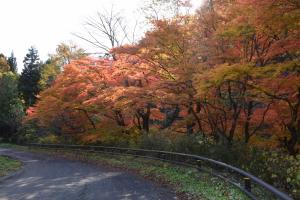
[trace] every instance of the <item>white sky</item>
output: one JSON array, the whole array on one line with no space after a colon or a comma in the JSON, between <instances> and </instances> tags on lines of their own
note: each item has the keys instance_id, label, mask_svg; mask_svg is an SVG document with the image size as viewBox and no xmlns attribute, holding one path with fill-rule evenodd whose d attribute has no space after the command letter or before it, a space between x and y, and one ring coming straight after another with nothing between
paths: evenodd
<instances>
[{"instance_id":1,"label":"white sky","mask_svg":"<svg viewBox=\"0 0 300 200\"><path fill-rule=\"evenodd\" d=\"M110 9L112 4L118 9L124 11L128 17L127 20L133 19L133 22L138 15L137 9L141 7L143 0L0 0L0 5L1 9L0 14L1 23L0 38L0 52L8 56L9 56L12 50L17 58L19 73L23 66L22 60L26 54L29 47L34 46L38 49L41 60L46 60L49 53L54 53L57 45L62 42L72 41L77 44L86 49L87 49L91 46L75 37L71 33L77 32L82 32L82 25L87 17L94 16L96 12L104 8ZM191 0L195 8L201 5L202 0Z\"/></svg>"}]
</instances>

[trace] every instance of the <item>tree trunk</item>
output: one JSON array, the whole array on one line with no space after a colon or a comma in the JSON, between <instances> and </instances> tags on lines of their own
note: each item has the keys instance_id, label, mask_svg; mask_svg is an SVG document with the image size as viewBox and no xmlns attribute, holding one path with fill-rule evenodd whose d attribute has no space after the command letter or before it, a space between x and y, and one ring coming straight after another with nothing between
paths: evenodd
<instances>
[{"instance_id":1,"label":"tree trunk","mask_svg":"<svg viewBox=\"0 0 300 200\"><path fill-rule=\"evenodd\" d=\"M122 112L120 110L116 110L115 112L114 110L115 116L116 121L119 126L126 126L125 123L125 122Z\"/></svg>"},{"instance_id":2,"label":"tree trunk","mask_svg":"<svg viewBox=\"0 0 300 200\"><path fill-rule=\"evenodd\" d=\"M250 138L250 122L252 113L253 105L253 101L250 101L247 106L246 111L246 117L247 115L246 120L244 126L244 142L247 144L249 142Z\"/></svg>"},{"instance_id":3,"label":"tree trunk","mask_svg":"<svg viewBox=\"0 0 300 200\"><path fill-rule=\"evenodd\" d=\"M138 109L137 111L137 115L141 117L142 119L142 129L148 133L149 131L149 125L151 110L151 106L149 103L146 107L146 111L145 113L144 109Z\"/></svg>"},{"instance_id":4,"label":"tree trunk","mask_svg":"<svg viewBox=\"0 0 300 200\"><path fill-rule=\"evenodd\" d=\"M188 135L190 135L194 133L193 127L195 126L195 123L188 120L186 124L187 134ZM188 115L189 117L192 113L192 108L193 110L192 105L193 105L192 102L189 102L188 109Z\"/></svg>"},{"instance_id":5,"label":"tree trunk","mask_svg":"<svg viewBox=\"0 0 300 200\"><path fill-rule=\"evenodd\" d=\"M299 133L297 133L297 129L293 124L289 124L288 126L287 124L287 127L289 131L291 134L290 140L285 137L284 143L285 141L285 145L290 154L291 155L295 156L298 152L300 150L296 149L297 144L299 139L298 138Z\"/></svg>"}]
</instances>

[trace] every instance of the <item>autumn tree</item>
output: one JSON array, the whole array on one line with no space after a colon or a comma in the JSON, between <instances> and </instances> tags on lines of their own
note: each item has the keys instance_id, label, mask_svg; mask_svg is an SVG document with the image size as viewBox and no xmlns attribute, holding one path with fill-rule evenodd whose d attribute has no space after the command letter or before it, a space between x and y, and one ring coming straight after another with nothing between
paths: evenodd
<instances>
[{"instance_id":1,"label":"autumn tree","mask_svg":"<svg viewBox=\"0 0 300 200\"><path fill-rule=\"evenodd\" d=\"M72 60L74 60L82 58L86 56L85 51L81 48L80 48L76 45L71 43L69 44L62 43L57 46L56 53L54 54L49 55L49 59L41 66L41 77L39 83L41 89L43 90L51 86L55 80L58 75L62 72L63 68L64 65L69 64L70 64Z\"/></svg>"},{"instance_id":2,"label":"autumn tree","mask_svg":"<svg viewBox=\"0 0 300 200\"><path fill-rule=\"evenodd\" d=\"M2 54L0 54L0 72L5 72L9 71L10 67L7 61L7 58Z\"/></svg>"},{"instance_id":3,"label":"autumn tree","mask_svg":"<svg viewBox=\"0 0 300 200\"><path fill-rule=\"evenodd\" d=\"M256 85L260 82L255 77L260 75L252 65L223 65L206 73L199 77L199 81L198 95L200 95L200 104L201 108L199 114L200 118L203 123L204 132L212 133L216 140L225 141L225 143L230 144L236 139L242 138L246 144L248 143L252 137L259 137L263 131L263 127L267 125L268 115L273 101L264 99L264 95L252 87L252 85Z\"/></svg>"},{"instance_id":4,"label":"autumn tree","mask_svg":"<svg viewBox=\"0 0 300 200\"><path fill-rule=\"evenodd\" d=\"M109 55L116 59L114 55L110 51L112 48L119 47L125 43L135 43L135 33L137 25L137 21L132 30L129 28L125 18L122 13L112 6L109 10L103 9L97 13L95 17L89 17L84 24L83 29L84 27L84 33L78 34L79 33L74 33L75 36L87 42L103 52L97 52L105 55Z\"/></svg>"},{"instance_id":5,"label":"autumn tree","mask_svg":"<svg viewBox=\"0 0 300 200\"><path fill-rule=\"evenodd\" d=\"M70 42L69 44L65 43L62 43L58 45L57 44L56 53L52 55L50 55L51 59L55 61L58 66L59 64L62 69L63 65L70 64L72 60L76 60L82 58L86 56L85 50L74 44Z\"/></svg>"},{"instance_id":6,"label":"autumn tree","mask_svg":"<svg viewBox=\"0 0 300 200\"><path fill-rule=\"evenodd\" d=\"M152 71L166 81L161 85L160 90L164 90L164 93L169 93L180 94L180 98L172 105L165 104L168 107L172 107L176 110L180 107L184 107L185 111L187 109L190 116L193 112L193 107L196 100L194 98L195 90L192 77L202 68L198 65L200 64L199 55L197 51L198 42L194 37L192 29L194 20L192 16L177 16L176 18L159 20L153 22L154 29L146 33L144 37L137 46L130 48L119 48L118 51L128 52L136 55L150 66ZM189 124L187 119L187 129L192 132L193 123ZM175 119L179 119L179 117L172 117ZM170 101L170 98L165 102Z\"/></svg>"},{"instance_id":7,"label":"autumn tree","mask_svg":"<svg viewBox=\"0 0 300 200\"><path fill-rule=\"evenodd\" d=\"M41 65L41 79L40 77L39 83L41 90L43 90L51 86L55 80L58 75L59 74L61 73L61 69L60 65L57 65L56 62L50 59L48 59L45 63Z\"/></svg>"},{"instance_id":8,"label":"autumn tree","mask_svg":"<svg viewBox=\"0 0 300 200\"><path fill-rule=\"evenodd\" d=\"M258 86L253 84L252 87L256 89L265 95L267 99L271 99L275 104L274 108L276 112L279 123L283 128L281 131L281 135L279 135L280 140L291 155L295 155L299 152L300 120L299 118L300 114L300 91L299 66L299 61L293 61L289 62L271 65L264 67L266 68L257 69L260 73L263 78Z\"/></svg>"},{"instance_id":9,"label":"autumn tree","mask_svg":"<svg viewBox=\"0 0 300 200\"><path fill-rule=\"evenodd\" d=\"M299 38L299 5L293 1L283 0L276 1L268 0L259 1L253 0L222 1L209 0L194 14L185 14L180 10L189 6L187 1L151 1L147 11L152 12L151 28L138 43L128 44L122 17L113 10L98 14L97 18L88 20L88 38L82 38L104 50L108 56L100 59L82 58L67 63L65 70L58 77L41 95L41 99L36 105L35 117L48 126L53 123L60 127L61 132L84 134L95 131L108 124L125 131L130 128L136 128L145 133L155 130L167 129L180 134L184 133L189 135L201 133L203 137L213 138L214 142L225 144L230 148L236 142L242 142L248 145L257 145L263 143L273 147L282 146L294 155L298 152L299 140L298 82ZM157 10L157 5L170 5L177 12L171 17L161 17ZM104 43L96 38L97 34L106 37L108 42ZM56 105L53 109L46 108L50 104Z\"/></svg>"},{"instance_id":10,"label":"autumn tree","mask_svg":"<svg viewBox=\"0 0 300 200\"><path fill-rule=\"evenodd\" d=\"M200 24L208 24L204 27L202 26L205 35L209 38L205 44L209 44L213 48L209 50L209 60L216 59L220 62L234 63L241 62L245 63L249 62L253 62L258 66L263 66L270 63L279 61L290 60L294 58L299 45L299 10L293 3L284 0L276 1L251 1L242 0L226 3L219 1L213 1L213 7L207 11L210 15L200 12L198 16ZM248 13L244 16L242 13Z\"/></svg>"},{"instance_id":11,"label":"autumn tree","mask_svg":"<svg viewBox=\"0 0 300 200\"><path fill-rule=\"evenodd\" d=\"M145 16L149 21L155 21L167 19L171 19L171 18L180 16L187 15L191 6L191 4L189 0L148 0L146 1L145 1L144 5L141 9Z\"/></svg>"}]
</instances>

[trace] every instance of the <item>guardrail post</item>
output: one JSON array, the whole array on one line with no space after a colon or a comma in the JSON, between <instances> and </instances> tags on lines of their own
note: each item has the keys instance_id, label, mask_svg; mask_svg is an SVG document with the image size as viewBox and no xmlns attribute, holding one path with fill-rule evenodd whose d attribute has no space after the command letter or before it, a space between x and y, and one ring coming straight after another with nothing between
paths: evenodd
<instances>
[{"instance_id":1,"label":"guardrail post","mask_svg":"<svg viewBox=\"0 0 300 200\"><path fill-rule=\"evenodd\" d=\"M247 191L251 192L251 182L250 178L246 177L244 177L244 187Z\"/></svg>"}]
</instances>

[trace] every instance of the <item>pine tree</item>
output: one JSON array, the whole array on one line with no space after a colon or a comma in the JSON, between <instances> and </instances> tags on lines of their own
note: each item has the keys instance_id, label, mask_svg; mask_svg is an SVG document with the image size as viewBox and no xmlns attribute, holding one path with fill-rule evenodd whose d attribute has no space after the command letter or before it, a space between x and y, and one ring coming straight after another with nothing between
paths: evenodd
<instances>
[{"instance_id":1,"label":"pine tree","mask_svg":"<svg viewBox=\"0 0 300 200\"><path fill-rule=\"evenodd\" d=\"M21 74L19 84L19 89L27 107L32 106L36 101L37 97L36 97L40 90L39 83L41 75L40 74L40 65L41 67L40 60L38 55L38 51L33 47L31 47L25 57L23 62L24 64L24 68Z\"/></svg>"},{"instance_id":2,"label":"pine tree","mask_svg":"<svg viewBox=\"0 0 300 200\"><path fill-rule=\"evenodd\" d=\"M17 66L16 57L15 57L13 52L11 52L11 56L7 59L8 64L10 67L10 71L15 72L13 73L17 73Z\"/></svg>"}]
</instances>

